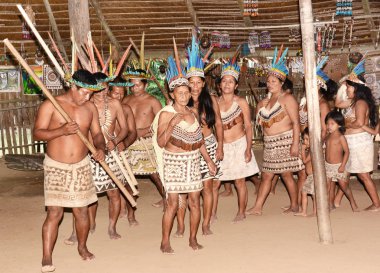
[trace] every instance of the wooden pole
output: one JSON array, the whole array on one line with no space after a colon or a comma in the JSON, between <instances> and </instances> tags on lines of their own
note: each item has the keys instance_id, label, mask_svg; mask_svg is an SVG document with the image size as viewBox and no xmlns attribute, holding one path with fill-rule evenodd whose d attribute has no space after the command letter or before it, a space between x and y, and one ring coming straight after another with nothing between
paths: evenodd
<instances>
[{"instance_id":1,"label":"wooden pole","mask_svg":"<svg viewBox=\"0 0 380 273\"><path fill-rule=\"evenodd\" d=\"M63 55L64 58L66 63L70 62L69 61L68 57L62 42L62 39L58 30L58 29L55 18L50 5L49 0L43 0L48 14L50 25L51 23L52 29L53 31L58 44L58 46Z\"/></svg>"},{"instance_id":2,"label":"wooden pole","mask_svg":"<svg viewBox=\"0 0 380 273\"><path fill-rule=\"evenodd\" d=\"M22 57L19 53L9 41L9 40L5 38L4 43L28 73L34 79L36 83L42 90L44 94L52 103L57 110L67 122L71 122L72 120L67 114L64 110L57 102L52 94L48 90L44 85L41 80L34 72ZM100 164L113 180L120 190L125 196L133 207L135 207L136 203L132 196L127 191L122 183L115 175L109 167L104 161L101 161ZM77 135L83 142L87 147L92 154L97 153L95 148L82 133L79 129Z\"/></svg>"},{"instance_id":3,"label":"wooden pole","mask_svg":"<svg viewBox=\"0 0 380 273\"><path fill-rule=\"evenodd\" d=\"M317 86L316 67L315 56L314 37L313 24L312 5L311 0L299 0L300 13L302 37L303 56L305 72L305 82L308 113L308 121L310 136L311 150L313 170L314 180L316 193L317 213L317 218L320 242L324 244L332 244L333 240L330 219L328 201L328 196L326 182L325 162L322 151L320 114L318 93Z\"/></svg>"},{"instance_id":4,"label":"wooden pole","mask_svg":"<svg viewBox=\"0 0 380 273\"><path fill-rule=\"evenodd\" d=\"M114 35L107 22L104 16L100 6L98 0L90 0L91 3L95 10L96 14L106 33L112 44L116 47L119 52L123 51L123 49L122 47Z\"/></svg>"},{"instance_id":5,"label":"wooden pole","mask_svg":"<svg viewBox=\"0 0 380 273\"><path fill-rule=\"evenodd\" d=\"M130 166L125 154L122 150L121 152L118 153L120 154L125 167L128 173L132 180L133 185L136 186L138 185L138 183L136 179Z\"/></svg>"}]
</instances>

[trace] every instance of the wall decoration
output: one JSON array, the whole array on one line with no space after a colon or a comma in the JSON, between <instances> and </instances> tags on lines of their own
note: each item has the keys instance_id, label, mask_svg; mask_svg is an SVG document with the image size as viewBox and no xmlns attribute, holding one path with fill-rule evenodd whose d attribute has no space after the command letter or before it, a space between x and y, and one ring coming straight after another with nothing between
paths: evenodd
<instances>
[{"instance_id":1,"label":"wall decoration","mask_svg":"<svg viewBox=\"0 0 380 273\"><path fill-rule=\"evenodd\" d=\"M271 46L271 37L269 31L262 31L260 34L260 48L270 48Z\"/></svg>"},{"instance_id":2,"label":"wall decoration","mask_svg":"<svg viewBox=\"0 0 380 273\"><path fill-rule=\"evenodd\" d=\"M243 4L244 6L243 16L251 16L253 17L258 15L258 0L244 0Z\"/></svg>"},{"instance_id":3,"label":"wall decoration","mask_svg":"<svg viewBox=\"0 0 380 273\"><path fill-rule=\"evenodd\" d=\"M11 92L20 92L20 71L18 67L12 66L0 66L0 93Z\"/></svg>"},{"instance_id":4,"label":"wall decoration","mask_svg":"<svg viewBox=\"0 0 380 273\"><path fill-rule=\"evenodd\" d=\"M298 27L293 27L289 29L289 42L297 42L301 41L301 37L300 28Z\"/></svg>"},{"instance_id":5,"label":"wall decoration","mask_svg":"<svg viewBox=\"0 0 380 273\"><path fill-rule=\"evenodd\" d=\"M25 95L41 95L42 93L42 91L36 83L34 79L24 70L22 70L22 79L23 91ZM30 66L36 75L43 81L43 67L41 66Z\"/></svg>"},{"instance_id":6,"label":"wall decoration","mask_svg":"<svg viewBox=\"0 0 380 273\"><path fill-rule=\"evenodd\" d=\"M339 16L352 16L352 0L337 0L336 7L336 15Z\"/></svg>"},{"instance_id":7,"label":"wall decoration","mask_svg":"<svg viewBox=\"0 0 380 273\"><path fill-rule=\"evenodd\" d=\"M49 89L62 89L63 87L62 80L61 78L56 71L52 69L49 65L44 65L43 68L43 82L45 86Z\"/></svg>"},{"instance_id":8,"label":"wall decoration","mask_svg":"<svg viewBox=\"0 0 380 273\"><path fill-rule=\"evenodd\" d=\"M229 31L222 31L221 34L220 44L220 48L225 48L229 49L231 46L230 40L230 36L228 32Z\"/></svg>"},{"instance_id":9,"label":"wall decoration","mask_svg":"<svg viewBox=\"0 0 380 273\"><path fill-rule=\"evenodd\" d=\"M221 33L218 31L212 31L211 36L211 43L214 47L219 48L221 47Z\"/></svg>"}]
</instances>

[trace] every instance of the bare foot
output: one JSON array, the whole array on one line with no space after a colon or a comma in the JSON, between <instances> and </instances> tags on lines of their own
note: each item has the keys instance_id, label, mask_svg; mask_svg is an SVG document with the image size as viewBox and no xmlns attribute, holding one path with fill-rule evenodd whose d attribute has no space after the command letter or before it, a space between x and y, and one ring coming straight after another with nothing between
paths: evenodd
<instances>
[{"instance_id":1,"label":"bare foot","mask_svg":"<svg viewBox=\"0 0 380 273\"><path fill-rule=\"evenodd\" d=\"M299 211L298 205L296 208L292 208L290 207L282 212L282 214L283 214L298 213Z\"/></svg>"},{"instance_id":2,"label":"bare foot","mask_svg":"<svg viewBox=\"0 0 380 273\"><path fill-rule=\"evenodd\" d=\"M90 231L88 231L92 234L95 232L96 228L96 223L95 223L91 226L90 227Z\"/></svg>"},{"instance_id":3,"label":"bare foot","mask_svg":"<svg viewBox=\"0 0 380 273\"><path fill-rule=\"evenodd\" d=\"M288 210L290 208L289 204L288 206L282 206L281 209L284 210Z\"/></svg>"},{"instance_id":4,"label":"bare foot","mask_svg":"<svg viewBox=\"0 0 380 273\"><path fill-rule=\"evenodd\" d=\"M175 254L174 250L171 248L170 244L161 244L160 249L163 254L171 255Z\"/></svg>"},{"instance_id":5,"label":"bare foot","mask_svg":"<svg viewBox=\"0 0 380 273\"><path fill-rule=\"evenodd\" d=\"M332 211L336 210L337 208L335 205L335 204L331 205L330 204L329 210Z\"/></svg>"},{"instance_id":6,"label":"bare foot","mask_svg":"<svg viewBox=\"0 0 380 273\"><path fill-rule=\"evenodd\" d=\"M199 250L203 249L203 246L199 244L198 243L196 240L190 240L189 242L189 246L194 250Z\"/></svg>"},{"instance_id":7,"label":"bare foot","mask_svg":"<svg viewBox=\"0 0 380 273\"><path fill-rule=\"evenodd\" d=\"M64 243L67 245L73 245L77 243L77 238L75 233L72 233L70 237L64 240Z\"/></svg>"},{"instance_id":8,"label":"bare foot","mask_svg":"<svg viewBox=\"0 0 380 273\"><path fill-rule=\"evenodd\" d=\"M127 211L123 210L124 211L120 211L119 218L127 218Z\"/></svg>"},{"instance_id":9,"label":"bare foot","mask_svg":"<svg viewBox=\"0 0 380 273\"><path fill-rule=\"evenodd\" d=\"M43 273L54 272L56 268L55 267L54 265L43 265L41 268L41 272Z\"/></svg>"},{"instance_id":10,"label":"bare foot","mask_svg":"<svg viewBox=\"0 0 380 273\"><path fill-rule=\"evenodd\" d=\"M115 228L109 228L108 230L108 234L110 238L110 239L114 240L119 239L122 237L117 233Z\"/></svg>"},{"instance_id":11,"label":"bare foot","mask_svg":"<svg viewBox=\"0 0 380 273\"><path fill-rule=\"evenodd\" d=\"M210 224L213 224L217 222L218 220L217 216L216 215L212 215L211 217Z\"/></svg>"},{"instance_id":12,"label":"bare foot","mask_svg":"<svg viewBox=\"0 0 380 273\"><path fill-rule=\"evenodd\" d=\"M214 233L210 230L210 226L202 226L202 233L204 236L211 235Z\"/></svg>"},{"instance_id":13,"label":"bare foot","mask_svg":"<svg viewBox=\"0 0 380 273\"><path fill-rule=\"evenodd\" d=\"M368 207L365 209L364 208L365 211L376 212L380 211L380 207L376 207L373 203L372 205Z\"/></svg>"},{"instance_id":14,"label":"bare foot","mask_svg":"<svg viewBox=\"0 0 380 273\"><path fill-rule=\"evenodd\" d=\"M160 208L163 207L163 200L162 199L152 204L152 206L156 208Z\"/></svg>"},{"instance_id":15,"label":"bare foot","mask_svg":"<svg viewBox=\"0 0 380 273\"><path fill-rule=\"evenodd\" d=\"M175 234L173 236L176 238L183 238L184 236L184 231L177 230Z\"/></svg>"},{"instance_id":16,"label":"bare foot","mask_svg":"<svg viewBox=\"0 0 380 273\"><path fill-rule=\"evenodd\" d=\"M228 197L233 196L233 192L231 191L226 191L226 190L222 192L219 194L219 196L224 197Z\"/></svg>"},{"instance_id":17,"label":"bare foot","mask_svg":"<svg viewBox=\"0 0 380 273\"><path fill-rule=\"evenodd\" d=\"M245 214L239 214L233 219L232 223L235 223L233 224L244 221L246 218Z\"/></svg>"},{"instance_id":18,"label":"bare foot","mask_svg":"<svg viewBox=\"0 0 380 273\"><path fill-rule=\"evenodd\" d=\"M245 213L246 215L250 215L261 216L262 214L262 210L259 210L254 207L251 207L253 208L247 210Z\"/></svg>"},{"instance_id":19,"label":"bare foot","mask_svg":"<svg viewBox=\"0 0 380 273\"><path fill-rule=\"evenodd\" d=\"M299 213L294 213L294 216L298 216L307 217L307 213L301 212L297 212Z\"/></svg>"},{"instance_id":20,"label":"bare foot","mask_svg":"<svg viewBox=\"0 0 380 273\"><path fill-rule=\"evenodd\" d=\"M134 227L135 226L139 226L139 222L134 218L128 218L129 224L129 226Z\"/></svg>"},{"instance_id":21,"label":"bare foot","mask_svg":"<svg viewBox=\"0 0 380 273\"><path fill-rule=\"evenodd\" d=\"M78 252L82 259L85 261L93 260L95 258L94 254L90 253L87 248L88 247L80 248L78 246Z\"/></svg>"},{"instance_id":22,"label":"bare foot","mask_svg":"<svg viewBox=\"0 0 380 273\"><path fill-rule=\"evenodd\" d=\"M360 212L361 210L357 207L352 207L352 211L355 213L356 212Z\"/></svg>"}]
</instances>

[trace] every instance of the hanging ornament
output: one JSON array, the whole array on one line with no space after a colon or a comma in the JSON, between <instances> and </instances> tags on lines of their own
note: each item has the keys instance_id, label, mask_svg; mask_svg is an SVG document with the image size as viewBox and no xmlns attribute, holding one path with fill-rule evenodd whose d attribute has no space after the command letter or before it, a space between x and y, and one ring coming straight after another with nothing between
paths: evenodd
<instances>
[{"instance_id":1,"label":"hanging ornament","mask_svg":"<svg viewBox=\"0 0 380 273\"><path fill-rule=\"evenodd\" d=\"M244 3L244 7L243 16L251 16L253 17L258 15L258 0L244 0L243 5Z\"/></svg>"},{"instance_id":2,"label":"hanging ornament","mask_svg":"<svg viewBox=\"0 0 380 273\"><path fill-rule=\"evenodd\" d=\"M349 37L348 45L349 51L350 52L352 44L352 39L353 31L354 21L353 17L352 17L349 23L350 27L349 25L350 28Z\"/></svg>"},{"instance_id":3,"label":"hanging ornament","mask_svg":"<svg viewBox=\"0 0 380 273\"><path fill-rule=\"evenodd\" d=\"M44 60L42 51L40 47L37 47L35 55L35 63L38 65L42 65L44 64Z\"/></svg>"},{"instance_id":4,"label":"hanging ornament","mask_svg":"<svg viewBox=\"0 0 380 273\"><path fill-rule=\"evenodd\" d=\"M322 52L322 32L321 27L317 27L317 52L320 53Z\"/></svg>"},{"instance_id":5,"label":"hanging ornament","mask_svg":"<svg viewBox=\"0 0 380 273\"><path fill-rule=\"evenodd\" d=\"M259 34L255 31L253 31L249 33L248 44L252 46L253 47L258 47L260 46L259 39Z\"/></svg>"},{"instance_id":6,"label":"hanging ornament","mask_svg":"<svg viewBox=\"0 0 380 273\"><path fill-rule=\"evenodd\" d=\"M22 38L25 40L30 40L34 39L34 35L25 21L23 21L22 26ZM30 5L28 5L25 7L25 11L34 26L36 26L35 13Z\"/></svg>"},{"instance_id":7,"label":"hanging ornament","mask_svg":"<svg viewBox=\"0 0 380 273\"><path fill-rule=\"evenodd\" d=\"M298 27L294 27L289 29L289 42L299 42L301 39L300 29Z\"/></svg>"},{"instance_id":8,"label":"hanging ornament","mask_svg":"<svg viewBox=\"0 0 380 273\"><path fill-rule=\"evenodd\" d=\"M221 47L221 34L220 32L215 30L211 34L211 43L214 47L219 48Z\"/></svg>"},{"instance_id":9,"label":"hanging ornament","mask_svg":"<svg viewBox=\"0 0 380 273\"><path fill-rule=\"evenodd\" d=\"M346 37L347 33L348 25L348 21L344 21L343 32L342 44L341 51L343 51L345 44Z\"/></svg>"},{"instance_id":10,"label":"hanging ornament","mask_svg":"<svg viewBox=\"0 0 380 273\"><path fill-rule=\"evenodd\" d=\"M225 48L229 49L231 46L230 41L230 37L228 31L222 31L221 34L220 44L221 44L220 48Z\"/></svg>"},{"instance_id":11,"label":"hanging ornament","mask_svg":"<svg viewBox=\"0 0 380 273\"><path fill-rule=\"evenodd\" d=\"M270 48L271 46L271 37L269 31L262 31L260 34L260 48Z\"/></svg>"},{"instance_id":12,"label":"hanging ornament","mask_svg":"<svg viewBox=\"0 0 380 273\"><path fill-rule=\"evenodd\" d=\"M339 16L352 16L352 0L337 0L336 7L336 15Z\"/></svg>"}]
</instances>

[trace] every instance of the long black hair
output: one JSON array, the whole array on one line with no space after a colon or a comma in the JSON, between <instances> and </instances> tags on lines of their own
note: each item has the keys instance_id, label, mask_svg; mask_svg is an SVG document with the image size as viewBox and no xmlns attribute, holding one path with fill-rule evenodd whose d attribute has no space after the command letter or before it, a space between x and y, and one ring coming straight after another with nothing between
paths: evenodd
<instances>
[{"instance_id":1,"label":"long black hair","mask_svg":"<svg viewBox=\"0 0 380 273\"><path fill-rule=\"evenodd\" d=\"M333 110L328 113L325 118L325 124L327 125L328 120L331 119L335 121L339 126L338 130L339 130L341 134L344 134L346 130L345 125L345 120L343 114L337 111L338 110Z\"/></svg>"},{"instance_id":2,"label":"long black hair","mask_svg":"<svg viewBox=\"0 0 380 273\"><path fill-rule=\"evenodd\" d=\"M338 86L336 82L330 79L326 82L326 89L322 87L319 89L320 93L323 97L325 99L328 101L334 100L333 99L336 94L337 94Z\"/></svg>"},{"instance_id":3,"label":"long black hair","mask_svg":"<svg viewBox=\"0 0 380 273\"><path fill-rule=\"evenodd\" d=\"M290 92L288 93L293 94L293 83L290 79L286 78L282 85L282 90L286 92L288 89L289 91Z\"/></svg>"},{"instance_id":4,"label":"long black hair","mask_svg":"<svg viewBox=\"0 0 380 273\"><path fill-rule=\"evenodd\" d=\"M212 100L211 95L210 95L206 84L205 84L198 98L198 118L201 123L202 119L203 113L205 113L205 120L208 127L211 128L215 125L215 114ZM194 106L194 101L191 97L188 104L189 108Z\"/></svg>"},{"instance_id":5,"label":"long black hair","mask_svg":"<svg viewBox=\"0 0 380 273\"><path fill-rule=\"evenodd\" d=\"M346 83L350 86L354 87L354 103L355 103L360 100L364 100L367 104L369 108L369 113L370 127L375 128L378 122L378 117L376 108L375 101L372 94L371 89L363 84L356 83L346 79Z\"/></svg>"}]
</instances>

